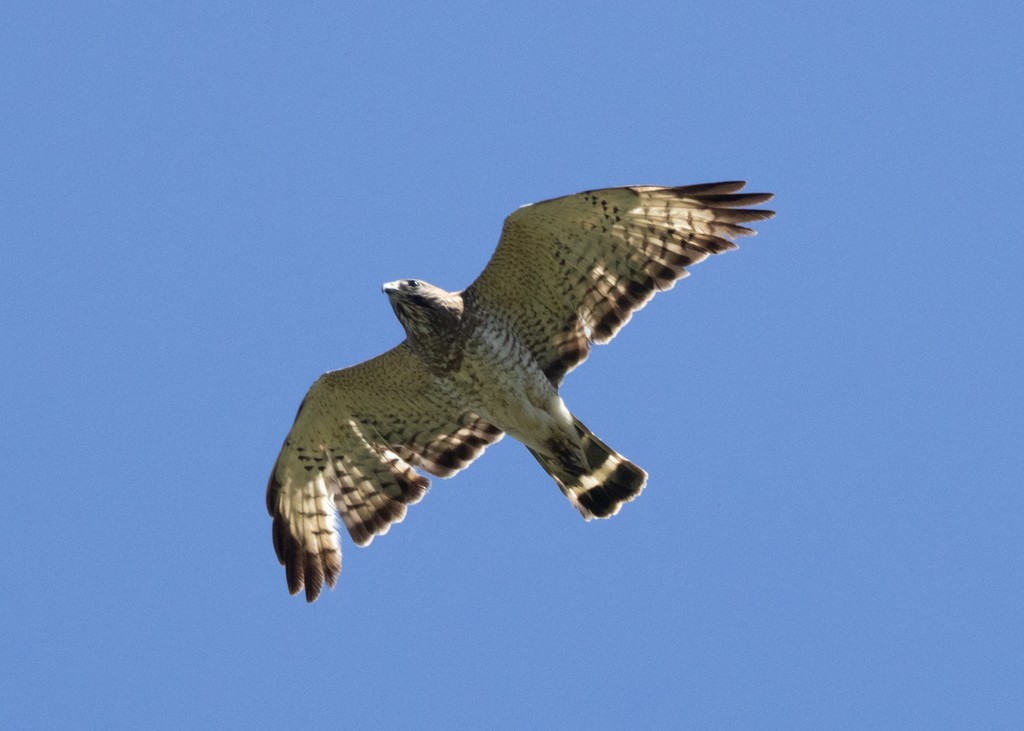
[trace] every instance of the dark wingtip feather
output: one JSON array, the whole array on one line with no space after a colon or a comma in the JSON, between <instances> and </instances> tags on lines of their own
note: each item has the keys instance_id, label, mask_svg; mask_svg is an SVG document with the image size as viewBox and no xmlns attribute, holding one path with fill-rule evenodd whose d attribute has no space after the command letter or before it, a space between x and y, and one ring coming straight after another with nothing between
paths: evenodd
<instances>
[{"instance_id":1,"label":"dark wingtip feather","mask_svg":"<svg viewBox=\"0 0 1024 731\"><path fill-rule=\"evenodd\" d=\"M775 194L769 193L736 193L732 194L720 194L692 196L703 203L715 207L735 208L761 204L773 199Z\"/></svg>"},{"instance_id":2,"label":"dark wingtip feather","mask_svg":"<svg viewBox=\"0 0 1024 731\"><path fill-rule=\"evenodd\" d=\"M281 526L280 531L282 537L274 543L281 545L283 554L280 559L285 568L287 585L290 594L295 595L303 588L305 569L305 552L297 540L293 537L282 519L280 519ZM275 533L279 530L277 526L279 518L275 518Z\"/></svg>"},{"instance_id":3,"label":"dark wingtip feather","mask_svg":"<svg viewBox=\"0 0 1024 731\"><path fill-rule=\"evenodd\" d=\"M273 543L280 563L285 567L286 581L289 593L294 596L304 589L306 601L311 603L317 599L321 592L324 583L331 587L335 586L340 570L340 555L332 550L317 554L306 551L299 541L293 537L282 517L277 515L273 525Z\"/></svg>"},{"instance_id":4,"label":"dark wingtip feather","mask_svg":"<svg viewBox=\"0 0 1024 731\"><path fill-rule=\"evenodd\" d=\"M278 495L281 485L277 477L277 472L280 456L275 464L273 469L269 478L265 497L266 501L266 507L269 515L274 516L277 514Z\"/></svg>"},{"instance_id":5,"label":"dark wingtip feather","mask_svg":"<svg viewBox=\"0 0 1024 731\"><path fill-rule=\"evenodd\" d=\"M733 208L715 208L714 211L714 219L717 224L725 223L728 224L739 224L764 220L770 218L774 215L774 211L761 209Z\"/></svg>"},{"instance_id":6,"label":"dark wingtip feather","mask_svg":"<svg viewBox=\"0 0 1024 731\"><path fill-rule=\"evenodd\" d=\"M320 554L309 553L304 547L292 534L283 516L278 512L276 498L281 486L273 475L268 488L268 509L273 518L272 529L272 543L279 562L285 569L287 587L290 594L295 595L304 589L307 602L314 602L321 592L324 582L330 587L334 587L340 574L341 564L341 557L339 552L333 549L326 549Z\"/></svg>"},{"instance_id":7,"label":"dark wingtip feather","mask_svg":"<svg viewBox=\"0 0 1024 731\"><path fill-rule=\"evenodd\" d=\"M316 600L320 593L323 584L324 576L324 571L320 555L307 552L305 552L305 570L304 574L305 596L307 603L311 603Z\"/></svg>"},{"instance_id":8,"label":"dark wingtip feather","mask_svg":"<svg viewBox=\"0 0 1024 731\"><path fill-rule=\"evenodd\" d=\"M745 181L722 181L720 182L688 185L684 186L675 186L668 188L669 191L682 197L702 196L732 193L741 189L748 183Z\"/></svg>"}]
</instances>

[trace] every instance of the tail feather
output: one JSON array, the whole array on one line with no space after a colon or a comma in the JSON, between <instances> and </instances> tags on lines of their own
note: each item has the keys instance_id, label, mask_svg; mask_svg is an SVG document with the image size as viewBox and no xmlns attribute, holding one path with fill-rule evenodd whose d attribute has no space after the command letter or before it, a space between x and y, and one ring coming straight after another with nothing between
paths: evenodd
<instances>
[{"instance_id":1,"label":"tail feather","mask_svg":"<svg viewBox=\"0 0 1024 731\"><path fill-rule=\"evenodd\" d=\"M545 470L556 482L563 493L588 521L594 518L607 518L616 514L624 503L633 500L639 495L646 483L647 473L606 445L577 419L573 417L585 462L580 461L573 453L564 453L553 456L530 450L533 455Z\"/></svg>"}]
</instances>

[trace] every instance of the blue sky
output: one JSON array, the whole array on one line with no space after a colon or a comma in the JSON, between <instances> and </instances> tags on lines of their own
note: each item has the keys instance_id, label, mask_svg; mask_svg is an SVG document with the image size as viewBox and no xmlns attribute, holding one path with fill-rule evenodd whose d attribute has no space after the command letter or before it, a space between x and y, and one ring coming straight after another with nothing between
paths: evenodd
<instances>
[{"instance_id":1,"label":"blue sky","mask_svg":"<svg viewBox=\"0 0 1024 731\"><path fill-rule=\"evenodd\" d=\"M1014 219L1021 206L1022 12L1018 3L548 3L176 4L11 4L0 9L0 463L7 478L0 614L5 669L0 695L11 726L228 726L669 728L1020 727L1024 722L1024 546L1021 239ZM289 595L271 546L263 489L302 394L320 373L374 356L403 337L379 284L411 275L458 290L484 267L510 210L532 201L605 185L693 183L738 177L775 194L778 215L737 251L701 264L568 379L562 394L583 422L652 475L645 493L613 520L584 523L522 446L507 438L456 479L438 481L402 524L364 550L347 543L340 584L313 606Z\"/></svg>"}]
</instances>

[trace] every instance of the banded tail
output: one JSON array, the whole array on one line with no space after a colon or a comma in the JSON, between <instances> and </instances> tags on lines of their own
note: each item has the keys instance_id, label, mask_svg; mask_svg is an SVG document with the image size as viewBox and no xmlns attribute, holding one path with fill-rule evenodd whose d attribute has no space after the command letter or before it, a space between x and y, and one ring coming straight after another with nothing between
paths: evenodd
<instances>
[{"instance_id":1,"label":"banded tail","mask_svg":"<svg viewBox=\"0 0 1024 731\"><path fill-rule=\"evenodd\" d=\"M562 450L558 456L549 456L530 449L533 455L544 469L555 481L563 493L588 521L594 518L607 518L616 514L623 504L636 498L644 488L647 478L646 472L606 445L574 416L574 424L586 463L582 464L574 450Z\"/></svg>"}]
</instances>

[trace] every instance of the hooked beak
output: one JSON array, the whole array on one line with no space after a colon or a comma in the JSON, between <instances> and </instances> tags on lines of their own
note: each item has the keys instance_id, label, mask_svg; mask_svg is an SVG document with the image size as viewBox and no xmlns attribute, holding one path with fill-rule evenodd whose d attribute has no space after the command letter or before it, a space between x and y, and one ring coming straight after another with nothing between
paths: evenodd
<instances>
[{"instance_id":1,"label":"hooked beak","mask_svg":"<svg viewBox=\"0 0 1024 731\"><path fill-rule=\"evenodd\" d=\"M398 291L399 287L399 281L394 281L383 284L382 288L382 292L390 296L393 293Z\"/></svg>"}]
</instances>

